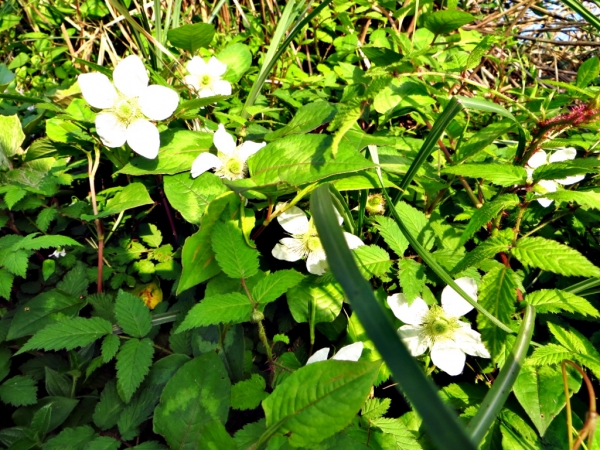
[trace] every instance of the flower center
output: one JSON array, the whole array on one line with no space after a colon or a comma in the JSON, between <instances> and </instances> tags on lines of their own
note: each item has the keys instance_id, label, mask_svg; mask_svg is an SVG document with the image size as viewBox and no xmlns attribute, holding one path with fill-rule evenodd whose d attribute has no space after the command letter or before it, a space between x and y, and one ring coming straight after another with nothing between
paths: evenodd
<instances>
[{"instance_id":1,"label":"flower center","mask_svg":"<svg viewBox=\"0 0 600 450\"><path fill-rule=\"evenodd\" d=\"M312 236L308 238L306 242L306 246L310 252L313 252L321 249L322 247L320 240L317 236Z\"/></svg>"},{"instance_id":2,"label":"flower center","mask_svg":"<svg viewBox=\"0 0 600 450\"><path fill-rule=\"evenodd\" d=\"M211 83L211 79L210 75L206 74L200 77L200 84L203 86L209 86Z\"/></svg>"},{"instance_id":3,"label":"flower center","mask_svg":"<svg viewBox=\"0 0 600 450\"><path fill-rule=\"evenodd\" d=\"M227 161L226 166L227 170L233 174L238 175L242 173L243 171L243 166L241 162L236 158L231 158Z\"/></svg>"},{"instance_id":4,"label":"flower center","mask_svg":"<svg viewBox=\"0 0 600 450\"><path fill-rule=\"evenodd\" d=\"M117 102L114 107L114 114L118 117L120 121L127 125L131 124L134 120L140 116L140 109L137 102L137 99L133 98L134 99L122 99Z\"/></svg>"},{"instance_id":5,"label":"flower center","mask_svg":"<svg viewBox=\"0 0 600 450\"><path fill-rule=\"evenodd\" d=\"M449 328L449 323L444 319L439 319L435 320L431 325L431 331L434 336L444 335L448 330Z\"/></svg>"},{"instance_id":6,"label":"flower center","mask_svg":"<svg viewBox=\"0 0 600 450\"><path fill-rule=\"evenodd\" d=\"M433 305L425 317L424 320L423 330L426 336L430 338L434 341L439 340L451 339L455 332L460 326L457 319L452 317L447 317L443 309L437 305Z\"/></svg>"}]
</instances>

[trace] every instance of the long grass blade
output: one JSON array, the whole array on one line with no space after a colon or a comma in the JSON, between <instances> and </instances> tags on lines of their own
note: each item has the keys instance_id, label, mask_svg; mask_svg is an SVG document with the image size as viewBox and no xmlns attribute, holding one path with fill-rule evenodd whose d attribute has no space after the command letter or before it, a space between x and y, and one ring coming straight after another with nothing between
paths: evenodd
<instances>
[{"instance_id":1,"label":"long grass blade","mask_svg":"<svg viewBox=\"0 0 600 450\"><path fill-rule=\"evenodd\" d=\"M474 450L475 446L456 419L456 415L441 401L433 384L429 381L402 342L393 326L375 297L371 286L362 276L346 243L335 214L328 185L322 185L314 191L311 198L311 209L317 230L324 247L332 273L342 286L354 311L368 334L390 369L402 392L409 400L421 417L429 436L439 449L449 449Z\"/></svg>"},{"instance_id":2,"label":"long grass blade","mask_svg":"<svg viewBox=\"0 0 600 450\"><path fill-rule=\"evenodd\" d=\"M477 412L467 427L467 431L473 440L477 444L481 442L488 430L505 403L510 393L526 357L534 329L536 312L533 306L529 305L526 308L525 315L510 356L502 368L492 387L484 399Z\"/></svg>"}]
</instances>

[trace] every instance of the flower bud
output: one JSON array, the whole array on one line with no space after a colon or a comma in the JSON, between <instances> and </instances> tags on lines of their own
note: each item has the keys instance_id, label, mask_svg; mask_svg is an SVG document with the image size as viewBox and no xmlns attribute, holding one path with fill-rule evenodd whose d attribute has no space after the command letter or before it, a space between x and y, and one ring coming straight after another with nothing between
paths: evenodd
<instances>
[{"instance_id":1,"label":"flower bud","mask_svg":"<svg viewBox=\"0 0 600 450\"><path fill-rule=\"evenodd\" d=\"M366 210L369 215L382 215L385 211L385 200L381 194L374 194L368 196L366 204Z\"/></svg>"},{"instance_id":2,"label":"flower bud","mask_svg":"<svg viewBox=\"0 0 600 450\"><path fill-rule=\"evenodd\" d=\"M257 310L253 310L251 318L251 320L253 323L257 323L263 320L264 319L264 315L261 311Z\"/></svg>"}]
</instances>

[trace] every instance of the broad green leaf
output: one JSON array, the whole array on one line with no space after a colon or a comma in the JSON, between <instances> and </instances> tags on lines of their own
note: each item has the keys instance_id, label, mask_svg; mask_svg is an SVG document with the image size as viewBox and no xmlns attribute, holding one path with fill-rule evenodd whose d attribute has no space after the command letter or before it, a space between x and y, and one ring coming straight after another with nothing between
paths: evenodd
<instances>
[{"instance_id":1,"label":"broad green leaf","mask_svg":"<svg viewBox=\"0 0 600 450\"><path fill-rule=\"evenodd\" d=\"M393 219L385 216L377 216L375 219L376 224L375 226L386 243L398 256L402 257L410 244Z\"/></svg>"},{"instance_id":2,"label":"broad green leaf","mask_svg":"<svg viewBox=\"0 0 600 450\"><path fill-rule=\"evenodd\" d=\"M202 223L199 231L187 238L184 244L182 252L182 261L183 269L177 290L178 294L218 274L221 270L215 259L215 255L212 248L211 239L213 228L223 212L230 204L234 206L238 204L240 198L235 194L231 192L219 197L210 203L205 214L202 219Z\"/></svg>"},{"instance_id":3,"label":"broad green leaf","mask_svg":"<svg viewBox=\"0 0 600 450\"><path fill-rule=\"evenodd\" d=\"M563 377L561 367L538 367L526 364L522 369L513 387L513 391L517 399L536 427L540 435L544 436L547 428L564 407L566 403L564 396ZM576 371L568 371L567 379L570 391L577 392L581 385L582 379Z\"/></svg>"},{"instance_id":4,"label":"broad green leaf","mask_svg":"<svg viewBox=\"0 0 600 450\"><path fill-rule=\"evenodd\" d=\"M51 290L38 295L17 309L17 311L11 322L10 328L8 332L7 339L12 340L25 336L34 334L42 329L46 326L60 321L66 318L74 317L80 309L84 307L86 302L76 297L66 295L57 290Z\"/></svg>"},{"instance_id":5,"label":"broad green leaf","mask_svg":"<svg viewBox=\"0 0 600 450\"><path fill-rule=\"evenodd\" d=\"M214 420L218 420L222 423L226 423L230 406L230 391L231 387L227 372L220 357L215 352L208 352L183 365L168 382L161 395L161 400L154 413L154 432L164 436L170 448L175 448L183 450L196 449L196 443L204 427Z\"/></svg>"},{"instance_id":6,"label":"broad green leaf","mask_svg":"<svg viewBox=\"0 0 600 450\"><path fill-rule=\"evenodd\" d=\"M387 398L373 398L367 399L361 410L361 416L365 418L370 421L371 420L382 417L389 409L391 405L391 399Z\"/></svg>"},{"instance_id":7,"label":"broad green leaf","mask_svg":"<svg viewBox=\"0 0 600 450\"><path fill-rule=\"evenodd\" d=\"M408 450L422 450L422 447L416 437L400 419L380 417L370 421L371 425L380 429L387 435L393 436L397 449Z\"/></svg>"},{"instance_id":8,"label":"broad green leaf","mask_svg":"<svg viewBox=\"0 0 600 450\"><path fill-rule=\"evenodd\" d=\"M562 202L575 203L595 209L600 211L600 193L588 191L577 191L565 190L544 194L544 198L552 199L558 202Z\"/></svg>"},{"instance_id":9,"label":"broad green leaf","mask_svg":"<svg viewBox=\"0 0 600 450\"><path fill-rule=\"evenodd\" d=\"M461 145L457 152L458 156L455 160L455 162L461 162L476 154L490 145L500 136L510 131L514 128L514 122L505 120L503 121L493 123L482 129L477 132Z\"/></svg>"},{"instance_id":10,"label":"broad green leaf","mask_svg":"<svg viewBox=\"0 0 600 450\"><path fill-rule=\"evenodd\" d=\"M525 266L538 268L555 273L568 276L591 277L600 277L600 269L592 264L587 258L577 251L565 245L552 240L539 237L527 237L518 240L516 246L511 249L511 253Z\"/></svg>"},{"instance_id":11,"label":"broad green leaf","mask_svg":"<svg viewBox=\"0 0 600 450\"><path fill-rule=\"evenodd\" d=\"M43 369L45 369L45 386L46 390L50 395L54 396L58 396L69 397L71 394L72 383L72 379L65 374L61 374L47 366Z\"/></svg>"},{"instance_id":12,"label":"broad green leaf","mask_svg":"<svg viewBox=\"0 0 600 450\"><path fill-rule=\"evenodd\" d=\"M180 27L169 30L167 36L172 45L178 48L188 51L193 55L197 49L208 46L214 37L215 31L214 27L210 24L200 22L192 24L184 25Z\"/></svg>"},{"instance_id":13,"label":"broad green leaf","mask_svg":"<svg viewBox=\"0 0 600 450\"><path fill-rule=\"evenodd\" d=\"M574 360L587 367L593 372L597 378L600 374L600 354L591 342L587 339L579 332L572 328L568 330L552 323L548 323L549 330L556 339L567 351L569 355L565 359L569 359ZM554 358L561 354L559 351ZM545 356L548 357L547 353ZM553 348L548 346L546 347Z\"/></svg>"},{"instance_id":14,"label":"broad green leaf","mask_svg":"<svg viewBox=\"0 0 600 450\"><path fill-rule=\"evenodd\" d=\"M461 164L453 166L449 166L443 169L443 173L448 174L461 175L470 178L480 178L497 185L506 187L524 183L527 177L526 169L520 167L506 164L486 163L472 163L468 164Z\"/></svg>"},{"instance_id":15,"label":"broad green leaf","mask_svg":"<svg viewBox=\"0 0 600 450\"><path fill-rule=\"evenodd\" d=\"M275 301L293 287L300 283L305 277L298 272L292 269L277 271L263 278L250 290L254 301L260 304L266 304Z\"/></svg>"},{"instance_id":16,"label":"broad green leaf","mask_svg":"<svg viewBox=\"0 0 600 450\"><path fill-rule=\"evenodd\" d=\"M499 428L501 432L502 449L537 450L543 448L535 430L522 418L511 410L505 409L499 416Z\"/></svg>"},{"instance_id":17,"label":"broad green leaf","mask_svg":"<svg viewBox=\"0 0 600 450\"><path fill-rule=\"evenodd\" d=\"M153 248L158 248L161 244L163 239L162 234L156 225L151 223L147 223L142 225L139 229L139 233L140 237L144 243Z\"/></svg>"},{"instance_id":18,"label":"broad green leaf","mask_svg":"<svg viewBox=\"0 0 600 450\"><path fill-rule=\"evenodd\" d=\"M396 210L406 227L411 234L426 250L430 250L433 246L435 242L435 237L428 220L424 213L405 202L401 201L396 204Z\"/></svg>"},{"instance_id":19,"label":"broad green leaf","mask_svg":"<svg viewBox=\"0 0 600 450\"><path fill-rule=\"evenodd\" d=\"M539 290L529 294L524 298L526 302L536 307L536 310L541 313L558 313L561 311L566 311L572 313L576 313L593 317L600 317L600 313L588 300L584 298L566 291L555 289Z\"/></svg>"},{"instance_id":20,"label":"broad green leaf","mask_svg":"<svg viewBox=\"0 0 600 450\"><path fill-rule=\"evenodd\" d=\"M96 405L93 416L93 421L96 426L102 430L106 430L115 426L119 418L121 412L125 406L119 395L116 387L116 383L114 380L110 380L105 386L100 396L100 400Z\"/></svg>"},{"instance_id":21,"label":"broad green leaf","mask_svg":"<svg viewBox=\"0 0 600 450\"><path fill-rule=\"evenodd\" d=\"M483 278L479 286L479 292L478 299L482 306L486 309L504 324L509 325L511 321L511 317L516 310L517 290L516 274L509 268L501 267L491 269ZM507 340L510 335L500 329L487 318L483 315L479 314L477 318L478 328L482 336L484 342L494 361L496 361L499 355L503 352L504 348L508 344Z\"/></svg>"},{"instance_id":22,"label":"broad green leaf","mask_svg":"<svg viewBox=\"0 0 600 450\"><path fill-rule=\"evenodd\" d=\"M107 436L99 436L92 440L85 446L83 450L117 450L121 447L121 443L115 439L111 437Z\"/></svg>"},{"instance_id":23,"label":"broad green leaf","mask_svg":"<svg viewBox=\"0 0 600 450\"><path fill-rule=\"evenodd\" d=\"M9 301L14 279L14 275L10 272L4 268L0 268L0 296ZM44 269L46 266L44 263ZM45 262L50 260L46 260Z\"/></svg>"},{"instance_id":24,"label":"broad green leaf","mask_svg":"<svg viewBox=\"0 0 600 450\"><path fill-rule=\"evenodd\" d=\"M571 351L561 345L551 343L544 346L537 347L528 359L529 363L540 366L559 364L566 359L570 359L574 356Z\"/></svg>"},{"instance_id":25,"label":"broad green leaf","mask_svg":"<svg viewBox=\"0 0 600 450\"><path fill-rule=\"evenodd\" d=\"M266 386L266 382L264 378L257 374L253 374L250 379L236 383L231 388L231 405L232 409L241 410L249 410L257 408L263 400L269 396L265 391Z\"/></svg>"},{"instance_id":26,"label":"broad green leaf","mask_svg":"<svg viewBox=\"0 0 600 450\"><path fill-rule=\"evenodd\" d=\"M132 294L119 290L116 300L115 307L115 312L117 323L123 330L127 334L133 337L141 338L148 334L152 328L150 311L141 298Z\"/></svg>"},{"instance_id":27,"label":"broad green leaf","mask_svg":"<svg viewBox=\"0 0 600 450\"><path fill-rule=\"evenodd\" d=\"M424 287L426 279L425 272L425 266L412 259L401 259L398 263L400 287L408 302L411 303L416 297L420 297Z\"/></svg>"},{"instance_id":28,"label":"broad green leaf","mask_svg":"<svg viewBox=\"0 0 600 450\"><path fill-rule=\"evenodd\" d=\"M20 121L17 115L6 116L4 115L0 116L0 171L4 171L12 168L12 163L10 161L19 151L21 145L25 138Z\"/></svg>"},{"instance_id":29,"label":"broad green leaf","mask_svg":"<svg viewBox=\"0 0 600 450\"><path fill-rule=\"evenodd\" d=\"M56 436L48 440L44 445L44 449L51 450L61 450L67 448L71 450L83 450L86 445L92 441L96 435L94 429L90 426L84 426L73 428L65 428Z\"/></svg>"},{"instance_id":30,"label":"broad green leaf","mask_svg":"<svg viewBox=\"0 0 600 450\"><path fill-rule=\"evenodd\" d=\"M106 217L110 215L114 215L126 210L154 203L153 202L145 186L141 183L136 182L128 185L118 192L114 197L107 201L106 207L96 216L82 214L81 217L83 220L90 221L94 219Z\"/></svg>"},{"instance_id":31,"label":"broad green leaf","mask_svg":"<svg viewBox=\"0 0 600 450\"><path fill-rule=\"evenodd\" d=\"M86 272L87 266L79 261L71 270L67 272L63 278L56 286L59 290L74 297L81 298L87 295L87 291L90 284Z\"/></svg>"},{"instance_id":32,"label":"broad green leaf","mask_svg":"<svg viewBox=\"0 0 600 450\"><path fill-rule=\"evenodd\" d=\"M27 195L27 191L18 187L14 186L7 186L7 190L4 196L4 201L8 207L9 210L12 210L15 204L16 204Z\"/></svg>"},{"instance_id":33,"label":"broad green leaf","mask_svg":"<svg viewBox=\"0 0 600 450\"><path fill-rule=\"evenodd\" d=\"M199 224L208 204L220 195L227 191L220 178L208 171L196 178L192 178L190 174L186 172L181 174L164 177L164 188L166 196L173 208L180 212L185 220L193 224Z\"/></svg>"},{"instance_id":34,"label":"broad green leaf","mask_svg":"<svg viewBox=\"0 0 600 450\"><path fill-rule=\"evenodd\" d=\"M30 253L22 250L16 250L7 249L0 252L0 265L4 266L5 269L12 274L18 276L25 278L28 268L28 262Z\"/></svg>"},{"instance_id":35,"label":"broad green leaf","mask_svg":"<svg viewBox=\"0 0 600 450\"><path fill-rule=\"evenodd\" d=\"M252 305L249 299L244 295L236 292L227 294L217 295L211 297L205 298L191 309L182 323L177 330L177 333L190 329L204 326L231 323L242 323L250 320L252 311Z\"/></svg>"},{"instance_id":36,"label":"broad green leaf","mask_svg":"<svg viewBox=\"0 0 600 450\"><path fill-rule=\"evenodd\" d=\"M430 31L436 35L449 33L475 20L475 17L468 13L456 10L440 10L426 16L424 26Z\"/></svg>"},{"instance_id":37,"label":"broad green leaf","mask_svg":"<svg viewBox=\"0 0 600 450\"><path fill-rule=\"evenodd\" d=\"M170 129L160 133L160 148L158 157L155 159L150 159L140 156L135 157L121 169L116 173L131 175L144 175L155 174L172 175L184 172L189 172L194 161L199 154L210 149L213 143L213 136L211 133L197 132L181 129Z\"/></svg>"},{"instance_id":38,"label":"broad green leaf","mask_svg":"<svg viewBox=\"0 0 600 450\"><path fill-rule=\"evenodd\" d=\"M35 234L30 234L21 241L18 245L13 247L14 249L35 250L57 247L68 246L74 246L81 247L82 245L78 242L70 237L58 235L46 235L35 237Z\"/></svg>"},{"instance_id":39,"label":"broad green leaf","mask_svg":"<svg viewBox=\"0 0 600 450\"><path fill-rule=\"evenodd\" d=\"M282 433L290 433L289 442L294 447L315 445L346 427L361 408L379 371L380 362L353 362L330 360L308 365L296 371L281 384L277 386L273 392L263 403L266 419L267 430L265 434Z\"/></svg>"},{"instance_id":40,"label":"broad green leaf","mask_svg":"<svg viewBox=\"0 0 600 450\"><path fill-rule=\"evenodd\" d=\"M154 349L152 340L147 338L142 340L136 339L131 339L122 344L116 357L117 361L116 365L117 373L117 386L119 394L127 404L148 373L152 360Z\"/></svg>"},{"instance_id":41,"label":"broad green leaf","mask_svg":"<svg viewBox=\"0 0 600 450\"><path fill-rule=\"evenodd\" d=\"M128 440L132 439L140 434L139 426L151 416L155 407L158 403L162 386L148 386L148 383L144 383L145 388L138 391L127 406L126 405L117 422L118 428L123 440Z\"/></svg>"},{"instance_id":42,"label":"broad green leaf","mask_svg":"<svg viewBox=\"0 0 600 450\"><path fill-rule=\"evenodd\" d=\"M106 335L112 333L112 327L111 323L103 319L96 317L88 319L81 317L76 317L71 319L65 319L57 323L49 325L37 333L19 350L18 354L31 350L39 349L50 350L61 350L59 349L71 350L77 347L83 347Z\"/></svg>"},{"instance_id":43,"label":"broad green leaf","mask_svg":"<svg viewBox=\"0 0 600 450\"><path fill-rule=\"evenodd\" d=\"M581 175L600 172L600 162L594 158L578 158L573 160L553 163L543 165L535 169L532 177L534 181L543 180L552 180L564 178L568 176Z\"/></svg>"},{"instance_id":44,"label":"broad green leaf","mask_svg":"<svg viewBox=\"0 0 600 450\"><path fill-rule=\"evenodd\" d=\"M259 152L249 159L248 164L253 181L258 185L269 185L284 182L294 186L298 186L321 180L329 176L360 171L374 166L358 152L348 144L341 142L337 154L334 159L332 152L332 137L321 134L309 134L307 135L291 135L270 143Z\"/></svg>"},{"instance_id":45,"label":"broad green leaf","mask_svg":"<svg viewBox=\"0 0 600 450\"><path fill-rule=\"evenodd\" d=\"M358 264L362 274L368 279L375 277L382 278L389 271L392 265L392 261L389 254L383 249L375 245L364 245L353 250L353 254Z\"/></svg>"},{"instance_id":46,"label":"broad green leaf","mask_svg":"<svg viewBox=\"0 0 600 450\"><path fill-rule=\"evenodd\" d=\"M46 135L53 141L58 143L79 144L83 141L94 142L90 136L77 124L71 120L66 120L54 117L46 121ZM69 116L61 116L65 118Z\"/></svg>"},{"instance_id":47,"label":"broad green leaf","mask_svg":"<svg viewBox=\"0 0 600 450\"><path fill-rule=\"evenodd\" d=\"M226 65L227 69L222 78L232 83L238 83L241 78L252 66L252 53L247 45L240 43L234 43L221 50L216 56L218 60Z\"/></svg>"},{"instance_id":48,"label":"broad green leaf","mask_svg":"<svg viewBox=\"0 0 600 450\"><path fill-rule=\"evenodd\" d=\"M110 362L116 355L117 351L119 350L120 344L120 340L118 336L114 334L110 334L105 337L102 342L101 351L103 362L106 363Z\"/></svg>"},{"instance_id":49,"label":"broad green leaf","mask_svg":"<svg viewBox=\"0 0 600 450\"><path fill-rule=\"evenodd\" d=\"M579 88L585 88L600 75L600 62L597 56L592 56L583 63L579 68L577 74L577 79L576 83Z\"/></svg>"},{"instance_id":50,"label":"broad green leaf","mask_svg":"<svg viewBox=\"0 0 600 450\"><path fill-rule=\"evenodd\" d=\"M15 376L3 382L0 386L0 399L3 403L10 404L14 406L22 406L35 404L37 400L37 388L35 380L34 380L28 376Z\"/></svg>"},{"instance_id":51,"label":"broad green leaf","mask_svg":"<svg viewBox=\"0 0 600 450\"><path fill-rule=\"evenodd\" d=\"M283 127L273 132L269 133L265 136L265 140L269 142L282 137L293 134L305 134L332 120L336 113L336 108L328 102L324 101L317 101L300 107L290 122Z\"/></svg>"},{"instance_id":52,"label":"broad green leaf","mask_svg":"<svg viewBox=\"0 0 600 450\"><path fill-rule=\"evenodd\" d=\"M458 246L463 246L480 228L484 226L502 211L513 207L519 205L519 198L514 194L504 194L489 202L487 202L479 209L475 211L463 233Z\"/></svg>"},{"instance_id":53,"label":"broad green leaf","mask_svg":"<svg viewBox=\"0 0 600 450\"><path fill-rule=\"evenodd\" d=\"M16 76L13 72L11 72L5 64L0 64L0 93L3 92ZM4 24L3 23L2 28L4 28ZM4 17L3 20L4 22ZM19 20L20 22L20 17Z\"/></svg>"},{"instance_id":54,"label":"broad green leaf","mask_svg":"<svg viewBox=\"0 0 600 450\"><path fill-rule=\"evenodd\" d=\"M454 274L459 273L468 268L477 264L486 259L494 257L496 254L508 251L509 247L511 244L511 239L506 239L503 235L489 238L464 256L462 260L455 266L452 272ZM510 230L510 231L512 235L512 230Z\"/></svg>"},{"instance_id":55,"label":"broad green leaf","mask_svg":"<svg viewBox=\"0 0 600 450\"><path fill-rule=\"evenodd\" d=\"M217 261L223 272L232 278L249 278L257 273L259 264L258 257L258 251L252 248L247 245L240 229L231 221L225 222L218 222L214 224L213 231L211 238L212 246Z\"/></svg>"},{"instance_id":56,"label":"broad green leaf","mask_svg":"<svg viewBox=\"0 0 600 450\"><path fill-rule=\"evenodd\" d=\"M299 323L308 322L312 324L324 322L332 322L340 313L344 299L344 295L340 286L335 282L329 282L325 281L315 282L315 277L307 277L300 283L288 291L286 296L290 311L295 321Z\"/></svg>"}]
</instances>

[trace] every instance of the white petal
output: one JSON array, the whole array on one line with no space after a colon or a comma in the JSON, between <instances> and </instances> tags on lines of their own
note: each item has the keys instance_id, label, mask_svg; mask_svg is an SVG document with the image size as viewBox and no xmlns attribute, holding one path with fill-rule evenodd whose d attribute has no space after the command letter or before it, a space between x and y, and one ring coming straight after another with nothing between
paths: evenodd
<instances>
[{"instance_id":1,"label":"white petal","mask_svg":"<svg viewBox=\"0 0 600 450\"><path fill-rule=\"evenodd\" d=\"M554 180L555 182L565 186L570 185L581 182L585 177L585 175L576 175L574 176L570 176L563 178L565 179L560 179Z\"/></svg>"},{"instance_id":2,"label":"white petal","mask_svg":"<svg viewBox=\"0 0 600 450\"><path fill-rule=\"evenodd\" d=\"M282 228L287 232L293 235L303 234L309 231L309 221L305 213L299 208L294 206L293 206L278 216L277 219Z\"/></svg>"},{"instance_id":3,"label":"white petal","mask_svg":"<svg viewBox=\"0 0 600 450\"><path fill-rule=\"evenodd\" d=\"M553 163L554 162L559 162L571 160L575 159L577 155L577 149L570 147L566 147L568 148L563 148L556 151L550 155L549 162Z\"/></svg>"},{"instance_id":4,"label":"white petal","mask_svg":"<svg viewBox=\"0 0 600 450\"><path fill-rule=\"evenodd\" d=\"M195 178L207 171L213 169L218 169L222 167L223 163L217 156L211 153L207 152L203 152L195 159L192 165L191 172L191 176Z\"/></svg>"},{"instance_id":5,"label":"white petal","mask_svg":"<svg viewBox=\"0 0 600 450\"><path fill-rule=\"evenodd\" d=\"M362 353L364 346L364 345L361 341L342 347L331 359L337 360L354 361L358 361Z\"/></svg>"},{"instance_id":6,"label":"white petal","mask_svg":"<svg viewBox=\"0 0 600 450\"><path fill-rule=\"evenodd\" d=\"M209 74L215 77L220 77L225 73L227 69L227 65L219 61L216 57L212 56L208 62L207 65Z\"/></svg>"},{"instance_id":7,"label":"white petal","mask_svg":"<svg viewBox=\"0 0 600 450\"><path fill-rule=\"evenodd\" d=\"M541 206L545 208L549 207L553 202L555 200L544 198L538 198L536 199Z\"/></svg>"},{"instance_id":8,"label":"white petal","mask_svg":"<svg viewBox=\"0 0 600 450\"><path fill-rule=\"evenodd\" d=\"M231 84L227 81L223 80L214 80L210 87L212 91L214 96L219 95L228 96L232 94L232 88Z\"/></svg>"},{"instance_id":9,"label":"white petal","mask_svg":"<svg viewBox=\"0 0 600 450\"><path fill-rule=\"evenodd\" d=\"M179 95L174 91L166 87L157 85L151 85L144 89L139 98L139 104L142 111L145 116L152 120L163 120L171 116L177 107L179 102Z\"/></svg>"},{"instance_id":10,"label":"white petal","mask_svg":"<svg viewBox=\"0 0 600 450\"><path fill-rule=\"evenodd\" d=\"M186 65L187 70L193 75L204 75L207 71L207 65L205 61L201 58L195 55Z\"/></svg>"},{"instance_id":11,"label":"white petal","mask_svg":"<svg viewBox=\"0 0 600 450\"><path fill-rule=\"evenodd\" d=\"M412 325L419 325L423 323L424 316L426 315L429 310L428 306L422 298L416 297L410 305L408 303L404 294L400 293L396 293L387 298L387 302L395 316L403 322Z\"/></svg>"},{"instance_id":12,"label":"white petal","mask_svg":"<svg viewBox=\"0 0 600 450\"><path fill-rule=\"evenodd\" d=\"M398 333L412 356L419 356L425 352L428 346L429 342L427 338L423 337L422 331L422 327L418 326L408 325L404 325L398 329Z\"/></svg>"},{"instance_id":13,"label":"white petal","mask_svg":"<svg viewBox=\"0 0 600 450\"><path fill-rule=\"evenodd\" d=\"M465 353L459 348L455 342L451 341L443 341L441 342L436 342L431 349L431 359L434 365L435 365L442 370L452 376L458 375L463 371L466 359Z\"/></svg>"},{"instance_id":14,"label":"white petal","mask_svg":"<svg viewBox=\"0 0 600 450\"><path fill-rule=\"evenodd\" d=\"M127 137L127 142L133 151L149 159L155 159L158 154L160 146L160 139L159 132L156 126L147 120L143 119L138 119L128 126L126 133Z\"/></svg>"},{"instance_id":15,"label":"white petal","mask_svg":"<svg viewBox=\"0 0 600 450\"><path fill-rule=\"evenodd\" d=\"M199 90L200 89L200 85L198 76L194 75L186 75L184 78L185 82L187 85L191 85L195 90Z\"/></svg>"},{"instance_id":16,"label":"white petal","mask_svg":"<svg viewBox=\"0 0 600 450\"><path fill-rule=\"evenodd\" d=\"M365 245L362 240L358 237L350 233L344 232L344 237L348 246L350 249L354 249L359 247Z\"/></svg>"},{"instance_id":17,"label":"white petal","mask_svg":"<svg viewBox=\"0 0 600 450\"><path fill-rule=\"evenodd\" d=\"M542 189L540 190L544 193L552 192L556 192L556 191L558 187L555 181L551 180L539 180L538 184Z\"/></svg>"},{"instance_id":18,"label":"white petal","mask_svg":"<svg viewBox=\"0 0 600 450\"><path fill-rule=\"evenodd\" d=\"M95 121L96 131L105 146L112 148L120 147L126 143L126 127L114 114L101 112L102 113L97 114Z\"/></svg>"},{"instance_id":19,"label":"white petal","mask_svg":"<svg viewBox=\"0 0 600 450\"><path fill-rule=\"evenodd\" d=\"M273 248L272 253L273 256L278 259L293 262L298 261L304 257L304 245L300 239L292 238L286 237L288 238L282 238L278 244Z\"/></svg>"},{"instance_id":20,"label":"white petal","mask_svg":"<svg viewBox=\"0 0 600 450\"><path fill-rule=\"evenodd\" d=\"M306 263L307 268L308 272L317 275L322 275L327 271L328 265L326 259L326 255L324 251L313 251L308 255Z\"/></svg>"},{"instance_id":21,"label":"white petal","mask_svg":"<svg viewBox=\"0 0 600 450\"><path fill-rule=\"evenodd\" d=\"M236 150L236 146L234 138L227 132L222 124L219 124L218 128L213 137L213 142L215 146L220 152L225 154L229 156L233 156Z\"/></svg>"},{"instance_id":22,"label":"white petal","mask_svg":"<svg viewBox=\"0 0 600 450\"><path fill-rule=\"evenodd\" d=\"M527 167L525 167L525 169L527 173L527 182L528 184L532 184L533 182L533 178L534 169Z\"/></svg>"},{"instance_id":23,"label":"white petal","mask_svg":"<svg viewBox=\"0 0 600 450\"><path fill-rule=\"evenodd\" d=\"M145 67L141 59L136 55L130 55L121 61L116 67L113 73L113 81L118 90L127 97L138 97L148 85L149 78Z\"/></svg>"},{"instance_id":24,"label":"white petal","mask_svg":"<svg viewBox=\"0 0 600 450\"><path fill-rule=\"evenodd\" d=\"M254 154L267 145L266 142L258 143L251 141L246 141L239 147L238 151L239 157L245 162L250 156Z\"/></svg>"},{"instance_id":25,"label":"white petal","mask_svg":"<svg viewBox=\"0 0 600 450\"><path fill-rule=\"evenodd\" d=\"M543 165L547 164L547 155L545 151L543 150L539 150L528 160L527 165L532 168L537 168Z\"/></svg>"},{"instance_id":26,"label":"white petal","mask_svg":"<svg viewBox=\"0 0 600 450\"><path fill-rule=\"evenodd\" d=\"M459 294L449 286L446 286L443 290L441 296L441 303L444 310L450 317L459 317L464 315L471 311L474 307L470 304ZM477 285L475 280L469 277L463 277L455 280L455 282L465 293L475 301L477 301Z\"/></svg>"},{"instance_id":27,"label":"white petal","mask_svg":"<svg viewBox=\"0 0 600 450\"><path fill-rule=\"evenodd\" d=\"M307 360L306 365L312 364L313 363L327 360L329 353L329 348L324 348L317 351Z\"/></svg>"},{"instance_id":28,"label":"white petal","mask_svg":"<svg viewBox=\"0 0 600 450\"><path fill-rule=\"evenodd\" d=\"M110 80L103 74L96 72L92 72L93 73L80 74L77 79L84 99L93 107L103 109L111 108L114 104L118 97L116 90Z\"/></svg>"},{"instance_id":29,"label":"white petal","mask_svg":"<svg viewBox=\"0 0 600 450\"><path fill-rule=\"evenodd\" d=\"M480 333L471 329L469 325L461 322L461 327L454 333L454 340L461 350L467 354L480 357L487 358L491 357L488 351L482 341Z\"/></svg>"}]
</instances>

